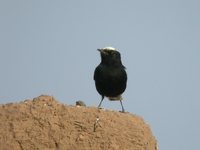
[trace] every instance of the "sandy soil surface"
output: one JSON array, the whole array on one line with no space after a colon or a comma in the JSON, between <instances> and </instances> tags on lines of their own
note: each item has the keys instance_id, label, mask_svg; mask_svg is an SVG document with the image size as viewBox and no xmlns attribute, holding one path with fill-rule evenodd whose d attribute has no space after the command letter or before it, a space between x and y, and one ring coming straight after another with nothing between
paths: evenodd
<instances>
[{"instance_id":1,"label":"sandy soil surface","mask_svg":"<svg viewBox=\"0 0 200 150\"><path fill-rule=\"evenodd\" d=\"M22 102L5 104L0 105L0 150L30 150L34 149L41 150L157 150L157 142L151 131L150 127L144 121L141 117L128 113L124 113L100 109L94 107L76 106L70 106L61 104L52 97L43 95L31 100L26 100Z\"/></svg>"}]
</instances>

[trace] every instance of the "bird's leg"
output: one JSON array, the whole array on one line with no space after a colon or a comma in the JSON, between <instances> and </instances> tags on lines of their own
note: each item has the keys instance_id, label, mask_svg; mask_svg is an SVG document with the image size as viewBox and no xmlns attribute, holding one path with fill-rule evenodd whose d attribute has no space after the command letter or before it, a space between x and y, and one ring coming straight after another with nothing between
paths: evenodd
<instances>
[{"instance_id":1,"label":"bird's leg","mask_svg":"<svg viewBox=\"0 0 200 150\"><path fill-rule=\"evenodd\" d=\"M102 94L102 98L98 106L99 109L104 98L104 96Z\"/></svg>"},{"instance_id":2,"label":"bird's leg","mask_svg":"<svg viewBox=\"0 0 200 150\"><path fill-rule=\"evenodd\" d=\"M120 102L122 107L122 111L124 114L125 110L123 106L122 101L122 100L120 100Z\"/></svg>"}]
</instances>

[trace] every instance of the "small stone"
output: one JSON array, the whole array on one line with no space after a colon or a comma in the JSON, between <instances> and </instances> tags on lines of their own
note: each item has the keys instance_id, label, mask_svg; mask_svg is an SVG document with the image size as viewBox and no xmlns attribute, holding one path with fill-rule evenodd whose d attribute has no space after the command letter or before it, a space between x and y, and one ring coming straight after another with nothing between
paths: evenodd
<instances>
[{"instance_id":1,"label":"small stone","mask_svg":"<svg viewBox=\"0 0 200 150\"><path fill-rule=\"evenodd\" d=\"M86 106L86 105L83 101L79 100L80 101L76 101L76 106Z\"/></svg>"}]
</instances>

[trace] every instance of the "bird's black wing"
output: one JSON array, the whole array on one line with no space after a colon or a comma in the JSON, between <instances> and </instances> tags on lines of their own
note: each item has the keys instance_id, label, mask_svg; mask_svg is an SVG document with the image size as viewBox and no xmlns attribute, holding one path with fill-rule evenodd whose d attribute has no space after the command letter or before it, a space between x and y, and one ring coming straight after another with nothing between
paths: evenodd
<instances>
[{"instance_id":1,"label":"bird's black wing","mask_svg":"<svg viewBox=\"0 0 200 150\"><path fill-rule=\"evenodd\" d=\"M95 81L99 79L99 75L101 74L101 66L99 66L101 65L97 66L94 72L94 74L93 78Z\"/></svg>"}]
</instances>

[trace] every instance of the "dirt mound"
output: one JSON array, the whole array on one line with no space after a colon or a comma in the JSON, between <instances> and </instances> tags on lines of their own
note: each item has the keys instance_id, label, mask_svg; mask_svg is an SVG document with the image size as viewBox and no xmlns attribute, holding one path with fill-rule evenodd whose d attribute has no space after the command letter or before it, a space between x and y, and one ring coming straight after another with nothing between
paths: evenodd
<instances>
[{"instance_id":1,"label":"dirt mound","mask_svg":"<svg viewBox=\"0 0 200 150\"><path fill-rule=\"evenodd\" d=\"M94 107L74 106L69 106L58 103L53 97L43 95L31 100L26 100L16 104L12 103L3 105L0 105L0 149L5 150L9 150L13 149L18 150L30 150L34 149L43 150L56 150L54 149L63 150L157 150L156 140L152 134L149 126L140 117L127 113L123 113L99 109Z\"/></svg>"}]
</instances>

